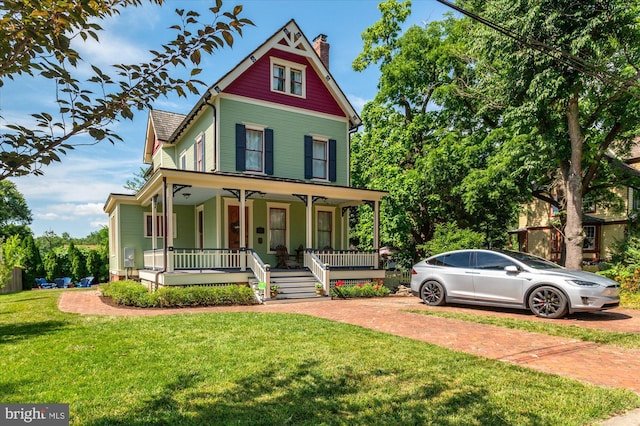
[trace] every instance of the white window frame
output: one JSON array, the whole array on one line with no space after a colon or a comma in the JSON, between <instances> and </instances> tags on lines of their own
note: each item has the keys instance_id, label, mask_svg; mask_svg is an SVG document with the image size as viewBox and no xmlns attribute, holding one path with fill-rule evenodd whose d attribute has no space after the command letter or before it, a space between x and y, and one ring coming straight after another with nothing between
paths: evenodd
<instances>
[{"instance_id":1,"label":"white window frame","mask_svg":"<svg viewBox=\"0 0 640 426\"><path fill-rule=\"evenodd\" d=\"M287 248L287 250L291 250L290 243L290 225L291 221L290 212L290 205L283 203L277 203L267 202L267 241L267 253L271 254L275 254L277 252L275 250L271 250L271 220L270 209L284 209L286 214L285 227L286 225L285 234L285 245Z\"/></svg>"},{"instance_id":2,"label":"white window frame","mask_svg":"<svg viewBox=\"0 0 640 426\"><path fill-rule=\"evenodd\" d=\"M329 140L325 138L312 136L312 170L313 180L322 181L329 181ZM314 165L317 157L314 157L314 146L316 142L323 143L325 147L324 170L324 177L315 176L315 169Z\"/></svg>"},{"instance_id":3,"label":"white window frame","mask_svg":"<svg viewBox=\"0 0 640 426\"><path fill-rule=\"evenodd\" d=\"M581 250L585 251L592 252L597 250L597 235L598 227L595 225L584 225L583 227L583 231L585 236L583 241L592 241L593 245L589 247L584 247L584 243L583 245L583 249ZM592 237L588 237L587 230L588 228L593 230L593 235Z\"/></svg>"},{"instance_id":4,"label":"white window frame","mask_svg":"<svg viewBox=\"0 0 640 426\"><path fill-rule=\"evenodd\" d=\"M205 141L206 141L204 133L200 133L196 138L194 142L194 170L197 171L204 172L206 167L205 162ZM201 163L199 165L198 160L201 159ZM200 149L197 148L200 143Z\"/></svg>"},{"instance_id":5,"label":"white window frame","mask_svg":"<svg viewBox=\"0 0 640 426\"><path fill-rule=\"evenodd\" d=\"M319 212L328 212L332 214L331 221L331 238L330 245L334 250L336 247L336 228L335 224L336 214L336 209L331 207L325 206L315 206L314 217L315 238L316 246L319 242L319 236L318 238L319 230L319 217ZM322 249L325 247L319 247L318 245L317 249Z\"/></svg>"},{"instance_id":6,"label":"white window frame","mask_svg":"<svg viewBox=\"0 0 640 426\"><path fill-rule=\"evenodd\" d=\"M306 65L292 62L278 58L270 57L270 90L275 93L284 94L291 96L302 98L306 98ZM274 74L274 67L283 67L285 71L284 76L284 91L277 90L274 86L273 82ZM301 94L294 94L291 89L292 82L291 75L292 70L300 71L301 75Z\"/></svg>"},{"instance_id":7,"label":"white window frame","mask_svg":"<svg viewBox=\"0 0 640 426\"><path fill-rule=\"evenodd\" d=\"M266 126L259 125L247 123L243 123L245 127L245 173L261 174L265 174L265 155L266 157L265 134ZM250 170L247 166L247 152L249 151L247 145L247 134L251 131L258 132L262 132L262 155L261 170Z\"/></svg>"},{"instance_id":8,"label":"white window frame","mask_svg":"<svg viewBox=\"0 0 640 426\"><path fill-rule=\"evenodd\" d=\"M143 219L143 230L145 238L152 238L153 229L147 229L148 219L152 214L151 212L145 212ZM157 213L156 215L158 227L157 232L157 238L163 237L163 227L162 225L163 213ZM173 238L177 238L177 216L175 212L172 219L173 225Z\"/></svg>"},{"instance_id":9,"label":"white window frame","mask_svg":"<svg viewBox=\"0 0 640 426\"><path fill-rule=\"evenodd\" d=\"M186 150L185 150L181 152L179 160L180 168L182 170L187 170L187 154Z\"/></svg>"}]
</instances>

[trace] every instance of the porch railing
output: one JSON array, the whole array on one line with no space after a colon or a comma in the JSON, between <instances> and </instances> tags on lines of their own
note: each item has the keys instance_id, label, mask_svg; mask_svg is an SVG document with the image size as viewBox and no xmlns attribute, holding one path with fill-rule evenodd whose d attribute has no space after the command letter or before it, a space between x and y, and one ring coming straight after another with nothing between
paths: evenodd
<instances>
[{"instance_id":1,"label":"porch railing","mask_svg":"<svg viewBox=\"0 0 640 426\"><path fill-rule=\"evenodd\" d=\"M167 253L173 261L173 270L242 269L250 267L254 272L263 274L262 276L255 275L262 282L269 282L264 278L264 269L265 265L251 249L237 249L223 248L219 249L209 248L200 249L194 248L175 248ZM306 249L305 254L305 266L312 270L312 267L322 268L328 264L333 269L347 268L358 269L377 269L378 256L376 251L341 250L322 250ZM163 249L144 251L144 268L159 270L164 267ZM322 274L319 269L313 273ZM313 253L313 257L306 255Z\"/></svg>"},{"instance_id":2,"label":"porch railing","mask_svg":"<svg viewBox=\"0 0 640 426\"><path fill-rule=\"evenodd\" d=\"M377 269L378 256L376 251L343 250L315 250L314 252L323 264L329 264L333 268L360 268Z\"/></svg>"},{"instance_id":3,"label":"porch railing","mask_svg":"<svg viewBox=\"0 0 640 426\"><path fill-rule=\"evenodd\" d=\"M247 252L247 267L252 270L258 281L265 283L264 298L270 298L270 265L264 263L257 253L254 250L250 249Z\"/></svg>"},{"instance_id":4,"label":"porch railing","mask_svg":"<svg viewBox=\"0 0 640 426\"><path fill-rule=\"evenodd\" d=\"M144 265L145 269L149 269L158 270L164 268L164 262L163 249L157 249L153 250L149 250L144 252Z\"/></svg>"},{"instance_id":5,"label":"porch railing","mask_svg":"<svg viewBox=\"0 0 640 426\"><path fill-rule=\"evenodd\" d=\"M225 249L216 249L206 248L202 249L190 248L175 248L169 251L168 255L173 257L173 269L178 270L233 269L240 269L243 264L243 257L246 253L244 250L224 248ZM163 249L157 249L144 252L144 266L148 269L160 269L164 267L163 254Z\"/></svg>"},{"instance_id":6,"label":"porch railing","mask_svg":"<svg viewBox=\"0 0 640 426\"><path fill-rule=\"evenodd\" d=\"M304 254L304 266L308 268L318 281L322 284L325 294L328 294L330 289L329 287L330 281L330 266L322 261L313 250L307 249Z\"/></svg>"}]
</instances>

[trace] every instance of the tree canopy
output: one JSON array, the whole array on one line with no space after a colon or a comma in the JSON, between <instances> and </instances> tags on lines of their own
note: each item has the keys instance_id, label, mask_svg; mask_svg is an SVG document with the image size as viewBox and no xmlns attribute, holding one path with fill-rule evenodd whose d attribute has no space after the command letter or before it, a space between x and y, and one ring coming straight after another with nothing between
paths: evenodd
<instances>
[{"instance_id":1,"label":"tree canopy","mask_svg":"<svg viewBox=\"0 0 640 426\"><path fill-rule=\"evenodd\" d=\"M358 71L378 63L381 71L377 97L363 109L364 131L354 138L352 160L355 181L362 185L391 191L383 206L383 238L394 245L416 247L431 239L436 225L455 222L461 227L485 233L488 244L498 243L515 218L520 204L536 197L553 204L563 212L559 229L564 232L569 266L578 268L582 259L582 197L612 206L618 201L611 189L617 185L638 185L637 175L617 159L627 154L638 132L640 109L638 83L640 76L640 7L621 0L586 2L534 0L464 1L456 3L478 15L473 18L449 16L443 20L399 31L411 8L410 2L386 1L380 5L381 19L363 33L363 50L352 66ZM500 31L479 21L478 16L496 24Z\"/></svg>"},{"instance_id":2,"label":"tree canopy","mask_svg":"<svg viewBox=\"0 0 640 426\"><path fill-rule=\"evenodd\" d=\"M10 181L4 180L0 182L0 239L15 235L25 236L31 233L28 227L32 221L32 214L22 194L17 189L14 183Z\"/></svg>"},{"instance_id":3,"label":"tree canopy","mask_svg":"<svg viewBox=\"0 0 640 426\"><path fill-rule=\"evenodd\" d=\"M95 143L105 140L113 143L121 139L110 125L121 119L131 119L135 111L150 108L153 101L172 92L183 97L189 92L198 94L198 87L205 84L197 79L202 52L209 54L223 47L232 45L236 34L242 35L242 28L253 23L249 20L241 17L242 5L227 11L223 10L221 0L217 0L205 17L196 12L176 9L177 23L171 27L175 32L175 38L153 50L149 61L136 64L117 64L107 71L91 64L92 76L81 81L77 67L83 61L72 42L91 39L98 41L102 20L119 14L123 8L141 6L143 0L106 0L61 2L52 0L20 1L0 1L0 86L20 75L27 75L55 82L55 92L50 95L54 105L50 111L34 111L35 126L29 127L16 122L7 124L8 131L0 134L0 180L13 176L43 173L43 167L61 159L61 155L74 148L74 136L87 133ZM190 77L186 79L176 78L172 70L178 67L187 67ZM162 5L164 0L147 0L153 4Z\"/></svg>"}]
</instances>

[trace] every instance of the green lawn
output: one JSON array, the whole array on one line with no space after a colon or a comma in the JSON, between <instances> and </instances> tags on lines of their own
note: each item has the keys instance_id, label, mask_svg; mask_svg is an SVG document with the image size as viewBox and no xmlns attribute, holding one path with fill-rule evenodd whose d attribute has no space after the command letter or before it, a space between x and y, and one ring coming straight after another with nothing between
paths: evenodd
<instances>
[{"instance_id":1,"label":"green lawn","mask_svg":"<svg viewBox=\"0 0 640 426\"><path fill-rule=\"evenodd\" d=\"M434 310L408 310L408 312L434 316L490 325L539 333L556 336L564 337L602 344L606 344L629 348L640 349L640 334L634 333L613 332L596 329L590 329L572 325L562 325L551 320L543 322L535 322L524 319L517 319L505 317L498 317L469 313L449 312Z\"/></svg>"},{"instance_id":2,"label":"green lawn","mask_svg":"<svg viewBox=\"0 0 640 426\"><path fill-rule=\"evenodd\" d=\"M496 361L459 353L428 344L345 324L299 315L252 313L190 314L136 318L74 315L58 312L56 305L60 290L42 290L0 296L0 400L4 403L70 403L72 424L100 425L335 424L542 425L582 425L640 405L640 397L629 391L600 388Z\"/></svg>"}]
</instances>

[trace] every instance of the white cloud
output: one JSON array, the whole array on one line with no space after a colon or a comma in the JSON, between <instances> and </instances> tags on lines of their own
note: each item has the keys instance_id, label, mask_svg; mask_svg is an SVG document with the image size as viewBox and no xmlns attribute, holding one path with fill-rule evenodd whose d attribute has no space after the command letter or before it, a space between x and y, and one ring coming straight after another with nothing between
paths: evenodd
<instances>
[{"instance_id":1,"label":"white cloud","mask_svg":"<svg viewBox=\"0 0 640 426\"><path fill-rule=\"evenodd\" d=\"M347 97L352 105L358 113L359 114L361 113L363 108L365 104L371 100L372 99L366 99L356 95L348 94Z\"/></svg>"}]
</instances>

